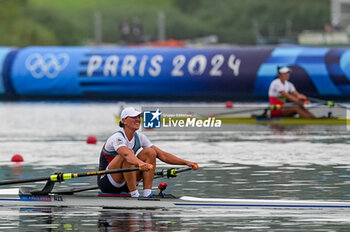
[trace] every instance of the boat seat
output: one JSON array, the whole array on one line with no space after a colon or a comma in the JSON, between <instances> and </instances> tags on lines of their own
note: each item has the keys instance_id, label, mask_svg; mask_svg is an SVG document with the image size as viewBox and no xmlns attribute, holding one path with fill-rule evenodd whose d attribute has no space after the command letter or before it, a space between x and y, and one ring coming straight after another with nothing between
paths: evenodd
<instances>
[{"instance_id":1,"label":"boat seat","mask_svg":"<svg viewBox=\"0 0 350 232\"><path fill-rule=\"evenodd\" d=\"M117 193L112 193L98 192L98 196L101 197L131 197L130 193L125 192Z\"/></svg>"}]
</instances>

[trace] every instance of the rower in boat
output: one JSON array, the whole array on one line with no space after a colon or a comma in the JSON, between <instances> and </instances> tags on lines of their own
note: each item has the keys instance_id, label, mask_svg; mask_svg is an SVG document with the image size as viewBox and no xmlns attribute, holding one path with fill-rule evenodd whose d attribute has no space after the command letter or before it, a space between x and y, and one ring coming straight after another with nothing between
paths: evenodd
<instances>
[{"instance_id":1,"label":"rower in boat","mask_svg":"<svg viewBox=\"0 0 350 232\"><path fill-rule=\"evenodd\" d=\"M270 106L283 106L271 110L271 117L291 117L298 114L300 118L315 118L315 116L304 107L304 104L309 104L310 102L308 101L306 96L298 92L292 83L288 81L292 71L288 66L278 67L278 75L276 79L271 82L269 89L269 100ZM292 106L284 106L287 100L296 104Z\"/></svg>"},{"instance_id":2,"label":"rower in boat","mask_svg":"<svg viewBox=\"0 0 350 232\"><path fill-rule=\"evenodd\" d=\"M152 187L154 176L154 172L156 165L156 158L168 164L182 165L186 165L194 169L198 169L198 165L199 164L182 159L162 150L151 143L149 139L143 134L137 131L140 127L141 120L140 117L141 113L134 108L128 107L123 110L120 116L121 120L119 124L122 129L108 138L102 150L100 155L99 170L106 170L139 167L141 171L135 172L108 174L98 178L98 185L101 191L107 193L113 193L130 192L132 197L139 197L139 193L137 187L137 183L143 179L143 196L148 197L153 196ZM140 148L143 148L141 152L137 153Z\"/></svg>"}]
</instances>

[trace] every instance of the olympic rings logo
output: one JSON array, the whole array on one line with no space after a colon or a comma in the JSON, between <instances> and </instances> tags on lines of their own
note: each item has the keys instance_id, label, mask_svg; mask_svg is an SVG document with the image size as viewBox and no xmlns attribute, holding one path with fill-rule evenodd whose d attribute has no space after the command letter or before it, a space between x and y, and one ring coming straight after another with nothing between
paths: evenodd
<instances>
[{"instance_id":1,"label":"olympic rings logo","mask_svg":"<svg viewBox=\"0 0 350 232\"><path fill-rule=\"evenodd\" d=\"M30 71L33 77L39 79L44 77L45 76L51 79L55 78L61 71L65 69L69 62L69 55L64 53L56 55L49 53L42 55L38 53L34 53L29 56L28 57L25 62L26 69Z\"/></svg>"}]
</instances>

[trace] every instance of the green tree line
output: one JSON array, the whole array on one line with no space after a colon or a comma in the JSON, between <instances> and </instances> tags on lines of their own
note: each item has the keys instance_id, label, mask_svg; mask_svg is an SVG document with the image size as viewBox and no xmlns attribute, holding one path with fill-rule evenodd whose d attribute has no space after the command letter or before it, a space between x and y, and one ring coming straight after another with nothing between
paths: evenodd
<instances>
[{"instance_id":1,"label":"green tree line","mask_svg":"<svg viewBox=\"0 0 350 232\"><path fill-rule=\"evenodd\" d=\"M264 38L284 37L295 38L297 34L304 30L323 30L325 24L330 22L330 4L328 0L215 0L89 0L0 0L0 46L58 45L83 45L94 39L95 20L94 15L99 11L101 18L102 42L107 43L121 43L120 21L126 20L130 22L138 17L143 29L143 34L148 41L157 39L158 23L158 12L163 12L165 16L166 36L169 39L187 40L210 35L216 35L221 43L249 45L257 43L257 39Z\"/></svg>"}]
</instances>

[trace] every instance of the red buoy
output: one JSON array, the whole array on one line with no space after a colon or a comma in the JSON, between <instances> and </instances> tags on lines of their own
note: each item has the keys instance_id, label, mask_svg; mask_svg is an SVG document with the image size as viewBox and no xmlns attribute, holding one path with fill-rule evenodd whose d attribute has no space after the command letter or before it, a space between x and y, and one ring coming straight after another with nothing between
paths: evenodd
<instances>
[{"instance_id":1,"label":"red buoy","mask_svg":"<svg viewBox=\"0 0 350 232\"><path fill-rule=\"evenodd\" d=\"M233 103L231 101L227 101L226 104L226 108L232 108L233 107Z\"/></svg>"},{"instance_id":2,"label":"red buoy","mask_svg":"<svg viewBox=\"0 0 350 232\"><path fill-rule=\"evenodd\" d=\"M23 162L24 161L23 157L19 154L16 154L12 156L11 161L12 162L17 162L15 163Z\"/></svg>"},{"instance_id":3,"label":"red buoy","mask_svg":"<svg viewBox=\"0 0 350 232\"><path fill-rule=\"evenodd\" d=\"M94 136L89 136L86 141L87 144L97 144L97 138Z\"/></svg>"}]
</instances>

